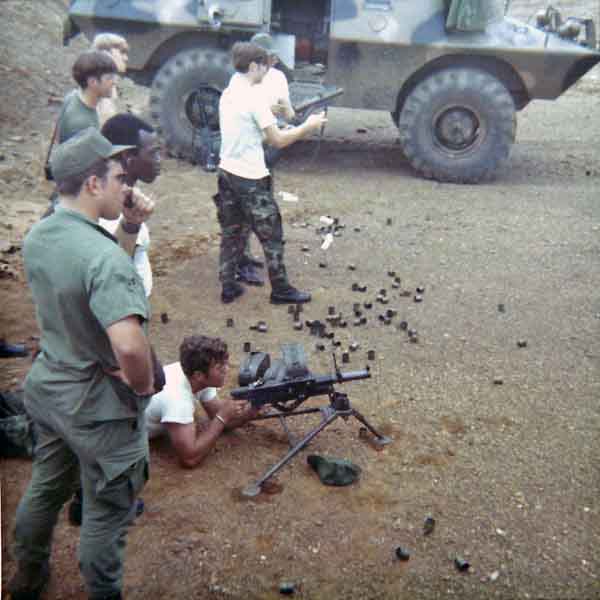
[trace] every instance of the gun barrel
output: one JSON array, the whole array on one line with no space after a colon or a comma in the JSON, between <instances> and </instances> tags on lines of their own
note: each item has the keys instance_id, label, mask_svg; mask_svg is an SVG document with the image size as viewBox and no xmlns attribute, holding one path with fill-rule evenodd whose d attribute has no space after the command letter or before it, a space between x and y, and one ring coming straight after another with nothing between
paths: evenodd
<instances>
[{"instance_id":1,"label":"gun barrel","mask_svg":"<svg viewBox=\"0 0 600 600\"><path fill-rule=\"evenodd\" d=\"M336 98L344 93L344 88L339 88L331 92L326 92L313 97L309 98L293 107L295 112L300 113L313 106L317 106L321 104L325 104Z\"/></svg>"},{"instance_id":2,"label":"gun barrel","mask_svg":"<svg viewBox=\"0 0 600 600\"><path fill-rule=\"evenodd\" d=\"M236 399L247 399L258 405L276 402L286 402L290 400L328 394L334 384L370 378L371 374L368 369L343 373L341 372L327 375L306 377L278 382L263 381L259 383L231 390L230 395Z\"/></svg>"},{"instance_id":3,"label":"gun barrel","mask_svg":"<svg viewBox=\"0 0 600 600\"><path fill-rule=\"evenodd\" d=\"M371 376L370 370L366 369L362 369L364 370L352 371L344 373L340 373L340 377L339 381L342 382L358 380L363 379L370 378Z\"/></svg>"}]
</instances>

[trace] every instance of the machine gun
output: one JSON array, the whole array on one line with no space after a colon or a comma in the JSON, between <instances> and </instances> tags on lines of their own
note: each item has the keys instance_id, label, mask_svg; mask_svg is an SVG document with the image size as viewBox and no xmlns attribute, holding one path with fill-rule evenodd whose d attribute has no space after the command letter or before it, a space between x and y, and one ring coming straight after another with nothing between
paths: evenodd
<instances>
[{"instance_id":1,"label":"machine gun","mask_svg":"<svg viewBox=\"0 0 600 600\"><path fill-rule=\"evenodd\" d=\"M231 393L232 397L239 400L247 400L255 407L261 407L269 403L282 412L290 412L310 397L324 395L329 395L335 392L333 385L352 381L370 378L371 374L368 368L361 370L344 373L339 370L335 363L335 374L314 376L306 367L304 352L300 345L284 345L282 348L283 360L275 361L271 367L269 354L258 352L251 355L241 368L241 381L245 381L262 370L260 377L246 387L234 389Z\"/></svg>"},{"instance_id":2,"label":"machine gun","mask_svg":"<svg viewBox=\"0 0 600 600\"><path fill-rule=\"evenodd\" d=\"M334 385L370 378L371 374L368 368L361 370L344 373L339 370L334 353L333 357L335 373L328 375L313 375L308 369L304 350L300 344L283 344L282 349L282 359L277 359L271 364L270 356L262 352L251 353L241 365L238 381L243 387L232 390L231 394L234 399L248 401L255 407L272 406L276 411L256 417L255 421L273 418L279 419L288 437L290 448L287 454L258 480L244 489L243 494L247 496L255 496L260 493L262 485L307 445L319 433L339 417L346 419L351 416L363 424L375 437L374 444L381 446L391 443L391 439L381 434L355 409L351 406L347 394L336 391ZM309 413L321 412L321 423L298 442L294 442L285 422L285 418ZM330 405L298 410L299 405L312 396L328 395Z\"/></svg>"}]
</instances>

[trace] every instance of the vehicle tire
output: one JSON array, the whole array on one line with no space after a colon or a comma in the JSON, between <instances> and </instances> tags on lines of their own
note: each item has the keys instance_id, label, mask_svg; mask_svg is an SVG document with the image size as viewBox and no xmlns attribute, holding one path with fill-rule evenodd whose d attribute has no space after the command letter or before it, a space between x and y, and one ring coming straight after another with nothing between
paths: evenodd
<instances>
[{"instance_id":1,"label":"vehicle tire","mask_svg":"<svg viewBox=\"0 0 600 600\"><path fill-rule=\"evenodd\" d=\"M417 85L406 99L399 118L399 136L404 153L414 169L427 178L444 182L475 183L492 179L497 171L508 158L516 134L516 118L514 102L506 87L498 80L486 72L470 68L455 68L441 71L430 76Z\"/></svg>"},{"instance_id":2,"label":"vehicle tire","mask_svg":"<svg viewBox=\"0 0 600 600\"><path fill-rule=\"evenodd\" d=\"M218 100L220 93L229 83L233 71L227 52L215 49L194 49L181 52L170 59L159 71L154 79L150 95L150 106L151 118L159 133L163 138L170 152L177 157L193 158L195 136L196 132L194 116L190 111L190 107L197 106L197 102L190 102L190 97L195 93L204 98L212 98L212 103L206 106L206 115L212 115L218 125Z\"/></svg>"}]
</instances>

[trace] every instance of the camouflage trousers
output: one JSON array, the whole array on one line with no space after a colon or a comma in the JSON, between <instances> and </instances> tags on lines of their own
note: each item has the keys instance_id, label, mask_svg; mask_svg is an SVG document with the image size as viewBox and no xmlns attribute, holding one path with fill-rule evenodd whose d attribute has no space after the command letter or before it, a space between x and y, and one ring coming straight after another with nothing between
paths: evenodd
<instances>
[{"instance_id":1,"label":"camouflage trousers","mask_svg":"<svg viewBox=\"0 0 600 600\"><path fill-rule=\"evenodd\" d=\"M256 180L244 179L220 169L218 179L218 194L213 197L216 205L218 218L222 232L220 253L219 276L223 286L234 282L237 268L242 260L250 231L256 235L262 245L272 289L286 288L289 284L283 259L284 245L281 214L273 196L271 177Z\"/></svg>"},{"instance_id":2,"label":"camouflage trousers","mask_svg":"<svg viewBox=\"0 0 600 600\"><path fill-rule=\"evenodd\" d=\"M282 152L282 150L263 144L266 167L270 170L271 186L272 191L275 186L275 182L273 170L273 167L280 157ZM240 266L246 264L251 264L254 258L251 251L250 237L251 231L248 232L244 246L243 254L240 260Z\"/></svg>"}]
</instances>

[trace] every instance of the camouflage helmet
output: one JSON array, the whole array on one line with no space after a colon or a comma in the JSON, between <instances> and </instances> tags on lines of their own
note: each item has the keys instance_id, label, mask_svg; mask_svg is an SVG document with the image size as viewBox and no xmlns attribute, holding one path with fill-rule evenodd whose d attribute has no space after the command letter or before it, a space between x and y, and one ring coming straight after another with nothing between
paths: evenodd
<instances>
[{"instance_id":1,"label":"camouflage helmet","mask_svg":"<svg viewBox=\"0 0 600 600\"><path fill-rule=\"evenodd\" d=\"M276 52L272 37L267 33L263 32L259 32L252 36L250 42L254 44L259 46L265 50L270 57L276 54Z\"/></svg>"}]
</instances>

